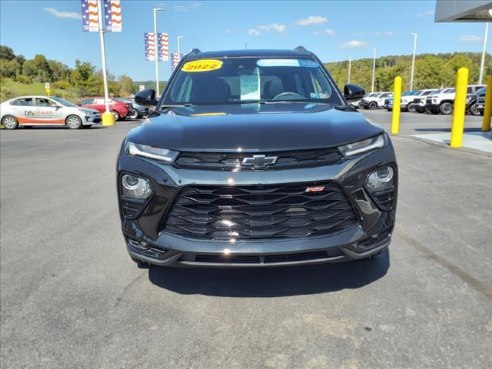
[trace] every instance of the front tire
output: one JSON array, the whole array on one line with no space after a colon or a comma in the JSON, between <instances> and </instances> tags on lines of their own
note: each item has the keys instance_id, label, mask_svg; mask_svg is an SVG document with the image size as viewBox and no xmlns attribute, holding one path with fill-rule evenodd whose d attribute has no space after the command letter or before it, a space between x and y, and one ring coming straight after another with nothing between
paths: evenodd
<instances>
[{"instance_id":1,"label":"front tire","mask_svg":"<svg viewBox=\"0 0 492 369\"><path fill-rule=\"evenodd\" d=\"M407 108L408 112L415 113L416 111L416 109L415 104L411 103L409 104L408 104Z\"/></svg>"},{"instance_id":2,"label":"front tire","mask_svg":"<svg viewBox=\"0 0 492 369\"><path fill-rule=\"evenodd\" d=\"M2 125L7 129L13 130L17 128L18 126L18 122L16 118L14 116L10 115L7 115L3 117L1 121Z\"/></svg>"},{"instance_id":3,"label":"front tire","mask_svg":"<svg viewBox=\"0 0 492 369\"><path fill-rule=\"evenodd\" d=\"M479 109L478 111L477 105L478 104L474 103L470 106L469 110L470 112L473 116L479 116L481 115Z\"/></svg>"},{"instance_id":4,"label":"front tire","mask_svg":"<svg viewBox=\"0 0 492 369\"><path fill-rule=\"evenodd\" d=\"M370 110L375 110L378 106L376 102L371 102L368 107L369 107Z\"/></svg>"},{"instance_id":5,"label":"front tire","mask_svg":"<svg viewBox=\"0 0 492 369\"><path fill-rule=\"evenodd\" d=\"M66 126L71 129L78 129L82 127L82 121L79 116L73 115L71 115L66 118Z\"/></svg>"},{"instance_id":6,"label":"front tire","mask_svg":"<svg viewBox=\"0 0 492 369\"><path fill-rule=\"evenodd\" d=\"M447 115L451 114L453 110L453 106L451 102L444 102L440 104L439 110L443 115Z\"/></svg>"},{"instance_id":7,"label":"front tire","mask_svg":"<svg viewBox=\"0 0 492 369\"><path fill-rule=\"evenodd\" d=\"M133 119L138 119L139 117L139 112L136 110L134 110L131 114L127 116L130 119L135 120Z\"/></svg>"}]
</instances>

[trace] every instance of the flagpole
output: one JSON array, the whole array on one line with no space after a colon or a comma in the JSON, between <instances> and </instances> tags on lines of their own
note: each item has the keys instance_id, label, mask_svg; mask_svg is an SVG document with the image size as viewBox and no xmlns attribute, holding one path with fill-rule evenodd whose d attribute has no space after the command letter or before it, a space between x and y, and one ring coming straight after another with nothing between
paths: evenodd
<instances>
[{"instance_id":1,"label":"flagpole","mask_svg":"<svg viewBox=\"0 0 492 369\"><path fill-rule=\"evenodd\" d=\"M115 120L109 109L109 97L107 79L106 59L105 48L104 32L105 32L103 25L103 14L102 0L98 0L98 12L99 30L101 51L103 80L105 101L105 113L102 114L102 119L103 125L114 125Z\"/></svg>"}]
</instances>

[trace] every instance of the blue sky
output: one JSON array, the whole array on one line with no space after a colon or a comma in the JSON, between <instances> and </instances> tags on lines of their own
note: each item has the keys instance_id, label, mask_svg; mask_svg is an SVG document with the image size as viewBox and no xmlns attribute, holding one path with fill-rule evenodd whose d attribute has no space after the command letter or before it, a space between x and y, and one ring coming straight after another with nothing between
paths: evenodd
<instances>
[{"instance_id":1,"label":"blue sky","mask_svg":"<svg viewBox=\"0 0 492 369\"><path fill-rule=\"evenodd\" d=\"M247 48L292 48L302 45L314 52L325 62L371 57L375 47L379 56L390 55L411 54L413 46L412 32L418 33L417 53L432 53L462 51L481 52L485 25L481 23L434 23L435 0L394 1L170 1L122 0L123 31L119 33L108 33L106 39L107 64L110 72L117 76L125 73L135 80L153 80L155 76L154 63L144 60L144 33L153 31L153 7L164 7L165 11L158 14L158 32L169 33L171 53L176 51L176 35L186 36L181 40L182 51L188 51L196 47L202 50L241 49L247 44ZM100 68L101 62L98 33L83 32L80 17L81 9L80 0L33 1L25 0L0 0L0 43L13 48L14 52L30 58L39 53L73 67L76 59L90 62ZM166 80L170 73L170 62L160 62L160 78Z\"/></svg>"}]
</instances>

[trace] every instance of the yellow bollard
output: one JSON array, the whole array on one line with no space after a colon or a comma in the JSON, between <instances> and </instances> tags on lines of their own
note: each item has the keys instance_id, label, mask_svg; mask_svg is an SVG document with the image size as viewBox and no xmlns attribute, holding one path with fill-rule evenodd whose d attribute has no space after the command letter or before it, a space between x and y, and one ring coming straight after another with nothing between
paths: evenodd
<instances>
[{"instance_id":1,"label":"yellow bollard","mask_svg":"<svg viewBox=\"0 0 492 369\"><path fill-rule=\"evenodd\" d=\"M113 114L109 112L104 112L102 115L102 125L105 126L114 126L115 124L115 120Z\"/></svg>"},{"instance_id":2,"label":"yellow bollard","mask_svg":"<svg viewBox=\"0 0 492 369\"><path fill-rule=\"evenodd\" d=\"M465 112L467 91L468 80L468 76L469 72L467 68L460 68L457 73L456 86L456 91L454 103L454 108L452 124L451 138L450 142L450 146L454 148L458 148L462 146L464 127Z\"/></svg>"},{"instance_id":3,"label":"yellow bollard","mask_svg":"<svg viewBox=\"0 0 492 369\"><path fill-rule=\"evenodd\" d=\"M397 76L394 81L393 107L392 112L392 120L391 133L396 136L399 132L400 118L401 95L402 83L402 78L399 76Z\"/></svg>"},{"instance_id":4,"label":"yellow bollard","mask_svg":"<svg viewBox=\"0 0 492 369\"><path fill-rule=\"evenodd\" d=\"M492 76L489 76L487 80L487 87L485 99L484 114L483 118L482 131L486 132L490 130L491 130L491 126L492 104Z\"/></svg>"}]
</instances>

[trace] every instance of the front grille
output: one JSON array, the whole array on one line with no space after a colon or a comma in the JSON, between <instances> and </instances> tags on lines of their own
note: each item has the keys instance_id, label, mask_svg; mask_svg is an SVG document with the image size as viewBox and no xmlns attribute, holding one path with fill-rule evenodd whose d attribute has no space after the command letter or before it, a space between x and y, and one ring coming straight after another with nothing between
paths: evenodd
<instances>
[{"instance_id":1,"label":"front grille","mask_svg":"<svg viewBox=\"0 0 492 369\"><path fill-rule=\"evenodd\" d=\"M182 152L174 163L175 167L186 169L218 170L225 171L235 171L239 170L244 171L251 170L255 170L253 165L248 166L242 165L243 158L253 158L254 153L214 153L192 152ZM274 152L262 153L267 157L277 157L275 164L266 165L263 169L274 170L310 167L336 164L342 161L343 157L337 149L331 148L327 149L301 150L296 151Z\"/></svg>"},{"instance_id":2,"label":"front grille","mask_svg":"<svg viewBox=\"0 0 492 369\"><path fill-rule=\"evenodd\" d=\"M183 188L177 197L162 227L167 232L189 238L223 240L293 238L335 234L358 224L356 214L344 193L337 184L329 182L327 183L318 183L283 185L247 186L190 186Z\"/></svg>"},{"instance_id":3,"label":"front grille","mask_svg":"<svg viewBox=\"0 0 492 369\"><path fill-rule=\"evenodd\" d=\"M415 98L413 102L416 104L418 104L423 100L420 98Z\"/></svg>"}]
</instances>

